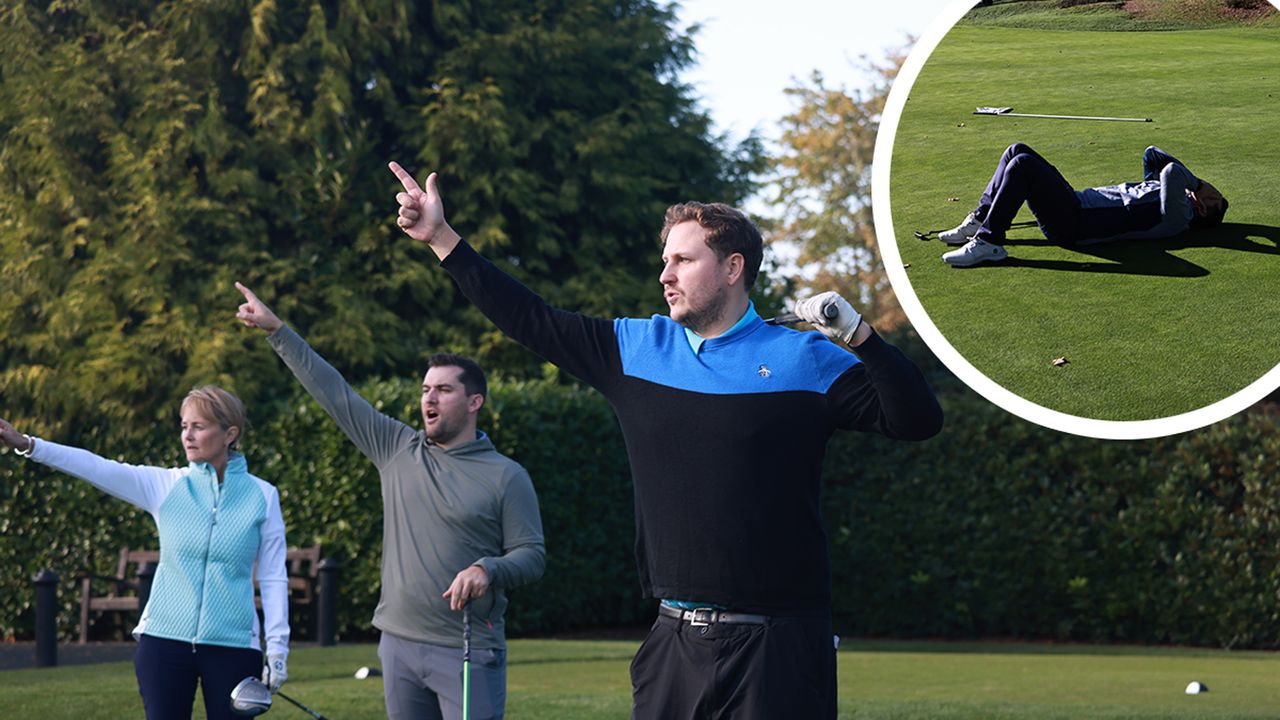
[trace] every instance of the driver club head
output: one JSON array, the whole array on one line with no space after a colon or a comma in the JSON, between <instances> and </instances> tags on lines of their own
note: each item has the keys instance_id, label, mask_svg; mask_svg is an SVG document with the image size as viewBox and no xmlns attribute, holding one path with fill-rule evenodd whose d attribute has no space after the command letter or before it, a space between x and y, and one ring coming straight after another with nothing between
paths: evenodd
<instances>
[{"instance_id":1,"label":"driver club head","mask_svg":"<svg viewBox=\"0 0 1280 720\"><path fill-rule=\"evenodd\" d=\"M269 689L257 678L251 676L245 678L233 688L230 695L231 709L235 714L245 716L256 716L266 712L272 707L272 695Z\"/></svg>"}]
</instances>

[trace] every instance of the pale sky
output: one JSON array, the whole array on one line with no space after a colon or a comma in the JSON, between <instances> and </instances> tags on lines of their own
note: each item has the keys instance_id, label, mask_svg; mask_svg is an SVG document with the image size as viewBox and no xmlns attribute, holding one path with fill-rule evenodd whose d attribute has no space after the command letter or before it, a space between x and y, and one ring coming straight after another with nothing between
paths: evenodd
<instances>
[{"instance_id":1,"label":"pale sky","mask_svg":"<svg viewBox=\"0 0 1280 720\"><path fill-rule=\"evenodd\" d=\"M869 84L858 66L862 55L881 61L886 49L901 46L908 35L919 37L953 0L682 0L679 15L683 28L698 22L703 27L695 37L699 65L682 76L696 91L720 131L726 131L736 141L757 127L765 138L774 139L776 122L794 109L782 91L799 80L807 80L814 69L821 69L828 87L862 88Z\"/></svg>"}]
</instances>

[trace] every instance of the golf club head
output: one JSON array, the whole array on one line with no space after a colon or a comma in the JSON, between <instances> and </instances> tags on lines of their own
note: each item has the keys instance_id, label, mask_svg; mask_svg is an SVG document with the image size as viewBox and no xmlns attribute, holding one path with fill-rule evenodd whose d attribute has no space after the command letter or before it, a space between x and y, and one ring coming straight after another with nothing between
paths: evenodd
<instances>
[{"instance_id":1,"label":"golf club head","mask_svg":"<svg viewBox=\"0 0 1280 720\"><path fill-rule=\"evenodd\" d=\"M272 707L272 695L269 689L257 678L251 676L245 678L233 688L230 695L231 709L235 714L245 716L256 716L266 712Z\"/></svg>"}]
</instances>

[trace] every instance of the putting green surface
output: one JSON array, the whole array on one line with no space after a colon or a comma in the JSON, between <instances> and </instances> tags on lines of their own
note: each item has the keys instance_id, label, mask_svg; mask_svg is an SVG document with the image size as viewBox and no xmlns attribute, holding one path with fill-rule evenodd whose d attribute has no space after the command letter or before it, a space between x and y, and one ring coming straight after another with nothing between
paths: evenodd
<instances>
[{"instance_id":1,"label":"putting green surface","mask_svg":"<svg viewBox=\"0 0 1280 720\"><path fill-rule=\"evenodd\" d=\"M1280 30L1272 26L1165 32L1106 32L1017 29L960 25L937 46L911 90L894 139L890 195L895 238L911 285L929 316L953 347L987 377L1023 398L1061 412L1104 420L1147 420L1191 411L1237 392L1280 363L1280 294L1274 291L1280 270L1280 81ZM1026 142L1047 158L1077 188L1141 180L1143 148L1158 145L1220 188L1232 204L1223 227L1212 230L1194 230L1172 239L1067 249L1048 244L1034 227L1010 231L1007 261L959 270L939 260L950 247L913 238L913 231L951 228L973 209L1003 149L1013 142ZM1155 118L1153 123L1072 121L972 115L977 106L1012 106L1015 112ZM1065 355L1069 364L1056 368L1051 361ZM1025 208L1016 221L1034 219Z\"/></svg>"},{"instance_id":2,"label":"putting green surface","mask_svg":"<svg viewBox=\"0 0 1280 720\"><path fill-rule=\"evenodd\" d=\"M1280 657L1271 653L1018 644L847 642L839 654L840 717L861 719L986 718L1275 718ZM638 642L521 640L510 643L507 716L522 720L626 718L630 710L629 662ZM141 717L142 711L130 662L0 672L0 704L4 716L76 720ZM290 679L283 691L333 720L384 718L381 678L358 681L351 676L358 666L379 664L373 644L297 649L290 656ZM306 717L278 698L269 717ZM1208 685L1210 693L1189 697L1183 690L1191 680ZM194 717L206 717L199 706Z\"/></svg>"}]
</instances>

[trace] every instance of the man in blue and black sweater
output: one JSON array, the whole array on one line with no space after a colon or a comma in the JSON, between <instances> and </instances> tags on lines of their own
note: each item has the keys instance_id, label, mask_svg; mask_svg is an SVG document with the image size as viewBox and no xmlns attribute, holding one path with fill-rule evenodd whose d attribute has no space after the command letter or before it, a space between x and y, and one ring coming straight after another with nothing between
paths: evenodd
<instances>
[{"instance_id":1,"label":"man in blue and black sweater","mask_svg":"<svg viewBox=\"0 0 1280 720\"><path fill-rule=\"evenodd\" d=\"M634 482L637 561L644 595L660 600L658 618L632 664L633 718L836 718L836 690L828 549L820 511L821 467L828 439L835 429L875 431L894 438L922 440L939 432L943 414L917 366L876 334L843 298L828 292L797 304L796 313L844 348L819 336L764 323L747 297L762 260L761 234L742 212L721 204L686 203L669 208L663 230L663 268L659 277L671 314L642 319L600 319L556 309L480 256L447 225L433 173L422 187L397 164L390 164L406 190L398 194L400 227L412 238L428 244L467 297L506 334L600 391L612 404L624 433Z\"/></svg>"},{"instance_id":2,"label":"man in blue and black sweater","mask_svg":"<svg viewBox=\"0 0 1280 720\"><path fill-rule=\"evenodd\" d=\"M1213 185L1196 177L1183 163L1153 145L1145 149L1143 156L1144 181L1127 183L1075 191L1054 166L1024 143L1016 143L1006 148L978 205L959 226L938 235L945 243L963 246L941 256L950 265L964 267L1006 259L1005 234L1024 202L1035 216L1046 239L1065 245L1083 245L1129 239L1157 239L1175 236L1193 226L1213 226L1221 223L1229 204Z\"/></svg>"}]
</instances>

